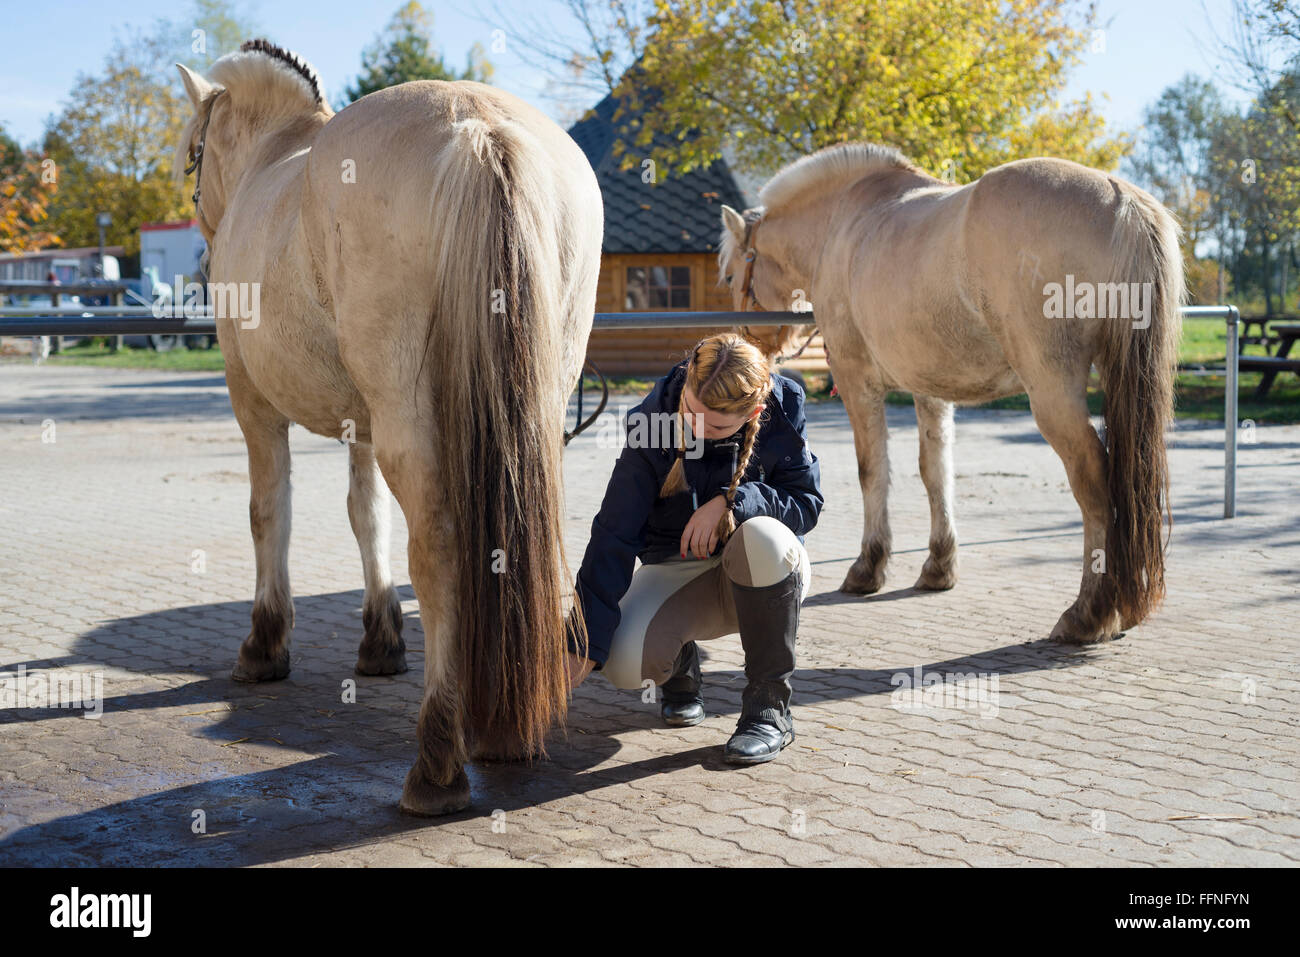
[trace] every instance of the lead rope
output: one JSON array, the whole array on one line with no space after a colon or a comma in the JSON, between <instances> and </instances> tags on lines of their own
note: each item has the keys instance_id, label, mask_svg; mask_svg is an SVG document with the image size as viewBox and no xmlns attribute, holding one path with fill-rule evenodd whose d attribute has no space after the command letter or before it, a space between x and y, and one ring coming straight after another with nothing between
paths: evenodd
<instances>
[{"instance_id":1,"label":"lead rope","mask_svg":"<svg viewBox=\"0 0 1300 957\"><path fill-rule=\"evenodd\" d=\"M584 366L589 366L600 379L602 388L602 398L596 410L573 430L564 432L564 446L568 445L572 439L588 428L600 415L606 407L609 396L609 389L607 381L603 374L593 362L587 360Z\"/></svg>"}]
</instances>

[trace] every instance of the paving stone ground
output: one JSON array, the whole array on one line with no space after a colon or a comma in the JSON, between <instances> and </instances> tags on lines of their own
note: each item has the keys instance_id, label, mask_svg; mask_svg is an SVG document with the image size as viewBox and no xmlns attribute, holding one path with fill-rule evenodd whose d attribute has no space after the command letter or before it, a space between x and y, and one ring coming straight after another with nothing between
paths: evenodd
<instances>
[{"instance_id":1,"label":"paving stone ground","mask_svg":"<svg viewBox=\"0 0 1300 957\"><path fill-rule=\"evenodd\" d=\"M924 558L928 524L911 409L890 408L895 553L886 589L868 600L836 591L857 550L861 511L850 431L839 403L810 406L810 437L821 460L827 508L807 543L815 572L802 622L795 686L796 741L775 763L742 769L724 765L719 750L734 726L744 681L738 636L703 644L707 721L687 730L660 727L655 706L594 676L575 693L566 736L557 730L542 764L472 766L473 808L432 823L399 815L395 804L413 753L423 639L405 565L405 527L394 507L394 555L412 671L396 678L357 678L357 703L341 703L360 637L361 569L345 510L347 454L338 443L294 428L294 529L290 562L297 617L290 678L250 688L228 678L248 625L253 579L244 448L220 376L40 366L0 364L0 676L88 673L102 679L103 717L52 708L0 706L0 865L814 865L1294 865L1299 862L1300 654L1300 427L1260 426L1241 452L1238 517L1222 520L1222 429L1183 421L1170 433L1175 518L1165 605L1155 617L1112 644L1076 650L1045 641L1078 586L1081 525L1062 467L1025 413L959 410L956 451L961 583L947 594L911 590ZM576 568L615 453L587 433L566 451L567 547ZM914 706L897 694L899 675L973 675L983 699Z\"/></svg>"}]
</instances>

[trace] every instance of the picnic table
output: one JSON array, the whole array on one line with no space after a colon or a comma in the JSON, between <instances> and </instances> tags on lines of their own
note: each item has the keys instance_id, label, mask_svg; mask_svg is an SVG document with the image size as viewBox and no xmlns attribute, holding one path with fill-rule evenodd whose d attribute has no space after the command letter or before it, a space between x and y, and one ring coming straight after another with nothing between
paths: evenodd
<instances>
[{"instance_id":1,"label":"picnic table","mask_svg":"<svg viewBox=\"0 0 1300 957\"><path fill-rule=\"evenodd\" d=\"M1272 323L1268 328L1271 337L1277 340L1277 348L1273 355L1265 356L1239 356L1238 370L1247 371L1260 371L1262 375L1260 383L1255 393L1255 400L1261 400L1266 397L1278 374L1285 371L1300 374L1300 358L1294 359L1290 358L1291 349L1300 337L1300 324L1282 324Z\"/></svg>"}]
</instances>

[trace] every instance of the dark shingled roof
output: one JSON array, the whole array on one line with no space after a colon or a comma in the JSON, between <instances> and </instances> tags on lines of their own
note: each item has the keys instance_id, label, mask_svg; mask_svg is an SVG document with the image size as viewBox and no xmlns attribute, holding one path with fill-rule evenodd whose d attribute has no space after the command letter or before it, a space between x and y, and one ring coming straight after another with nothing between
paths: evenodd
<instances>
[{"instance_id":1,"label":"dark shingled roof","mask_svg":"<svg viewBox=\"0 0 1300 957\"><path fill-rule=\"evenodd\" d=\"M596 174L604 201L605 229L603 247L604 253L703 253L716 251L721 228L720 209L723 204L744 210L745 200L728 166L721 160L683 176L667 176L657 169L657 183L643 183L640 163L626 171L619 171L620 158L613 155L613 145L619 134L612 119L620 103L611 95L602 100L587 117L576 123L568 132L588 158ZM618 121L620 129L635 117L625 111ZM653 142L645 154L652 159L656 153ZM624 143L631 141L631 133L624 133Z\"/></svg>"}]
</instances>

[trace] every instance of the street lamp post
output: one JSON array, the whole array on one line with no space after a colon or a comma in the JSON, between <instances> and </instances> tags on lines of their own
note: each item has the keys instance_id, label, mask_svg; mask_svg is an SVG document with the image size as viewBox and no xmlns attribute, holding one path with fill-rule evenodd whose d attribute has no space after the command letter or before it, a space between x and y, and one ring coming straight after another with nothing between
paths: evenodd
<instances>
[{"instance_id":1,"label":"street lamp post","mask_svg":"<svg viewBox=\"0 0 1300 957\"><path fill-rule=\"evenodd\" d=\"M98 237L99 241L98 258L100 276L104 276L104 260L105 232L106 228L110 226L112 222L110 214L103 212L99 212L96 217L96 224L98 228Z\"/></svg>"},{"instance_id":2,"label":"street lamp post","mask_svg":"<svg viewBox=\"0 0 1300 957\"><path fill-rule=\"evenodd\" d=\"M112 223L111 215L106 212L101 212L96 215L96 224L98 228L98 278L106 278L106 270L104 264L105 231ZM112 352L118 352L121 346L122 336L114 336L109 339L110 348Z\"/></svg>"}]
</instances>

